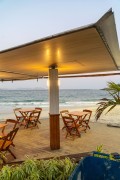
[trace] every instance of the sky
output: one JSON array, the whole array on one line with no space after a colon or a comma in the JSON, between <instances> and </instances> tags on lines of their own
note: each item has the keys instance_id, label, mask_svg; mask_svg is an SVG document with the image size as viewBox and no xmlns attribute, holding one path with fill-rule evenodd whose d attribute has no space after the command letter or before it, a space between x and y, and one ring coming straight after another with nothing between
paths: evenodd
<instances>
[{"instance_id":1,"label":"sky","mask_svg":"<svg viewBox=\"0 0 120 180\"><path fill-rule=\"evenodd\" d=\"M55 34L79 27L94 23L104 14L111 8L114 12L117 31L119 43L120 45L120 0L102 0L98 1L94 0L51 0L22 0L18 1L14 0L0 0L0 51L6 49L23 44L29 42L51 35ZM108 76L110 77L76 78L60 79L60 88L63 89L100 89L106 87L107 82L112 81L117 82L115 83L120 83L120 76ZM42 79L42 80L19 81L11 82L0 82L0 89L5 88L9 89L34 88L43 88L47 89L47 84L46 80Z\"/></svg>"}]
</instances>

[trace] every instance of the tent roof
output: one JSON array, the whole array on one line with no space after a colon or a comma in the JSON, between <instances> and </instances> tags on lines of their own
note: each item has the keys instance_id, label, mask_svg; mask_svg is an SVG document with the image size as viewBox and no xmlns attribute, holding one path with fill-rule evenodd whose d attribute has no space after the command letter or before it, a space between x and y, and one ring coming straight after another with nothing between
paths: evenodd
<instances>
[{"instance_id":1,"label":"tent roof","mask_svg":"<svg viewBox=\"0 0 120 180\"><path fill-rule=\"evenodd\" d=\"M120 69L120 54L117 36L113 12L110 10L98 21L94 24L84 27L64 32L59 34L44 38L39 40L6 50L0 51L0 80L4 81L13 80L22 80L29 79L42 78L48 76L48 68L53 67L57 67L58 69L59 75L80 74L85 73L104 72L115 71Z\"/></svg>"}]
</instances>

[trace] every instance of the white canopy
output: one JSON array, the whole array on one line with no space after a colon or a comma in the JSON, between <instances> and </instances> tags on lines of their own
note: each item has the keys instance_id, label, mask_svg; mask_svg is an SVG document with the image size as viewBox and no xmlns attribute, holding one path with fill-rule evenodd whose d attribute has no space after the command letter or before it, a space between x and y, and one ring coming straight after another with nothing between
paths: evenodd
<instances>
[{"instance_id":1,"label":"white canopy","mask_svg":"<svg viewBox=\"0 0 120 180\"><path fill-rule=\"evenodd\" d=\"M38 40L16 47L2 51L0 51L0 80L4 81L13 80L22 80L29 79L42 78L48 76L48 68L54 66L58 68L59 76L62 75L76 74L98 72L104 72L115 71L120 69L120 54L115 24L114 15L111 10L105 14L99 21L94 24L84 27L75 29L55 35Z\"/></svg>"}]
</instances>

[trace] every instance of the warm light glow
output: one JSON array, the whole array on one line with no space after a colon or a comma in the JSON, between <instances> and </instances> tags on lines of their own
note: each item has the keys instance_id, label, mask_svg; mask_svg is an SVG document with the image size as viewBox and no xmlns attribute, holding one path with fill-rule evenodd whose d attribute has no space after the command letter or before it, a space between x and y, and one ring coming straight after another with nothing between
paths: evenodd
<instances>
[{"instance_id":1,"label":"warm light glow","mask_svg":"<svg viewBox=\"0 0 120 180\"><path fill-rule=\"evenodd\" d=\"M57 49L57 58L60 59L61 57L61 53L60 49Z\"/></svg>"},{"instance_id":2,"label":"warm light glow","mask_svg":"<svg viewBox=\"0 0 120 180\"><path fill-rule=\"evenodd\" d=\"M47 79L47 87L51 86L50 85L50 81L51 80ZM58 86L60 86L60 79L58 79Z\"/></svg>"},{"instance_id":3,"label":"warm light glow","mask_svg":"<svg viewBox=\"0 0 120 180\"><path fill-rule=\"evenodd\" d=\"M47 87L51 86L50 85L50 82L48 78L47 80Z\"/></svg>"},{"instance_id":4,"label":"warm light glow","mask_svg":"<svg viewBox=\"0 0 120 180\"><path fill-rule=\"evenodd\" d=\"M51 54L50 48L47 47L45 50L45 52L44 57L47 62L49 62L50 58L50 52Z\"/></svg>"},{"instance_id":5,"label":"warm light glow","mask_svg":"<svg viewBox=\"0 0 120 180\"><path fill-rule=\"evenodd\" d=\"M58 48L57 53L58 57L60 54L60 50Z\"/></svg>"},{"instance_id":6,"label":"warm light glow","mask_svg":"<svg viewBox=\"0 0 120 180\"><path fill-rule=\"evenodd\" d=\"M46 51L46 55L49 56L50 52L50 50L48 48Z\"/></svg>"},{"instance_id":7,"label":"warm light glow","mask_svg":"<svg viewBox=\"0 0 120 180\"><path fill-rule=\"evenodd\" d=\"M60 86L60 79L58 79L58 86Z\"/></svg>"}]
</instances>

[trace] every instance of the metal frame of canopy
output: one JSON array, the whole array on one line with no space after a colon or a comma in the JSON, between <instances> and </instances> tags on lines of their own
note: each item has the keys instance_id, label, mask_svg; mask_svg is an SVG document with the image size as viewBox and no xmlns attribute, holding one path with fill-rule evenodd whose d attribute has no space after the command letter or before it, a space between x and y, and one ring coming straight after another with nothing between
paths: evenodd
<instances>
[{"instance_id":1,"label":"metal frame of canopy","mask_svg":"<svg viewBox=\"0 0 120 180\"><path fill-rule=\"evenodd\" d=\"M119 61L120 54L113 12L110 10L98 21L94 24L62 33L45 38L39 40L6 50L0 51L0 81L21 80L36 79L40 78L49 77L50 84L49 89L49 93L50 105L49 109L50 119L50 145L51 149L60 149L60 139L59 116L59 96L58 77L75 77L74 74L78 77L79 76L87 77L91 75L84 75L84 73L94 73L103 72L97 76L101 76L105 74L104 72L115 71L120 70L120 59Z\"/></svg>"}]
</instances>

